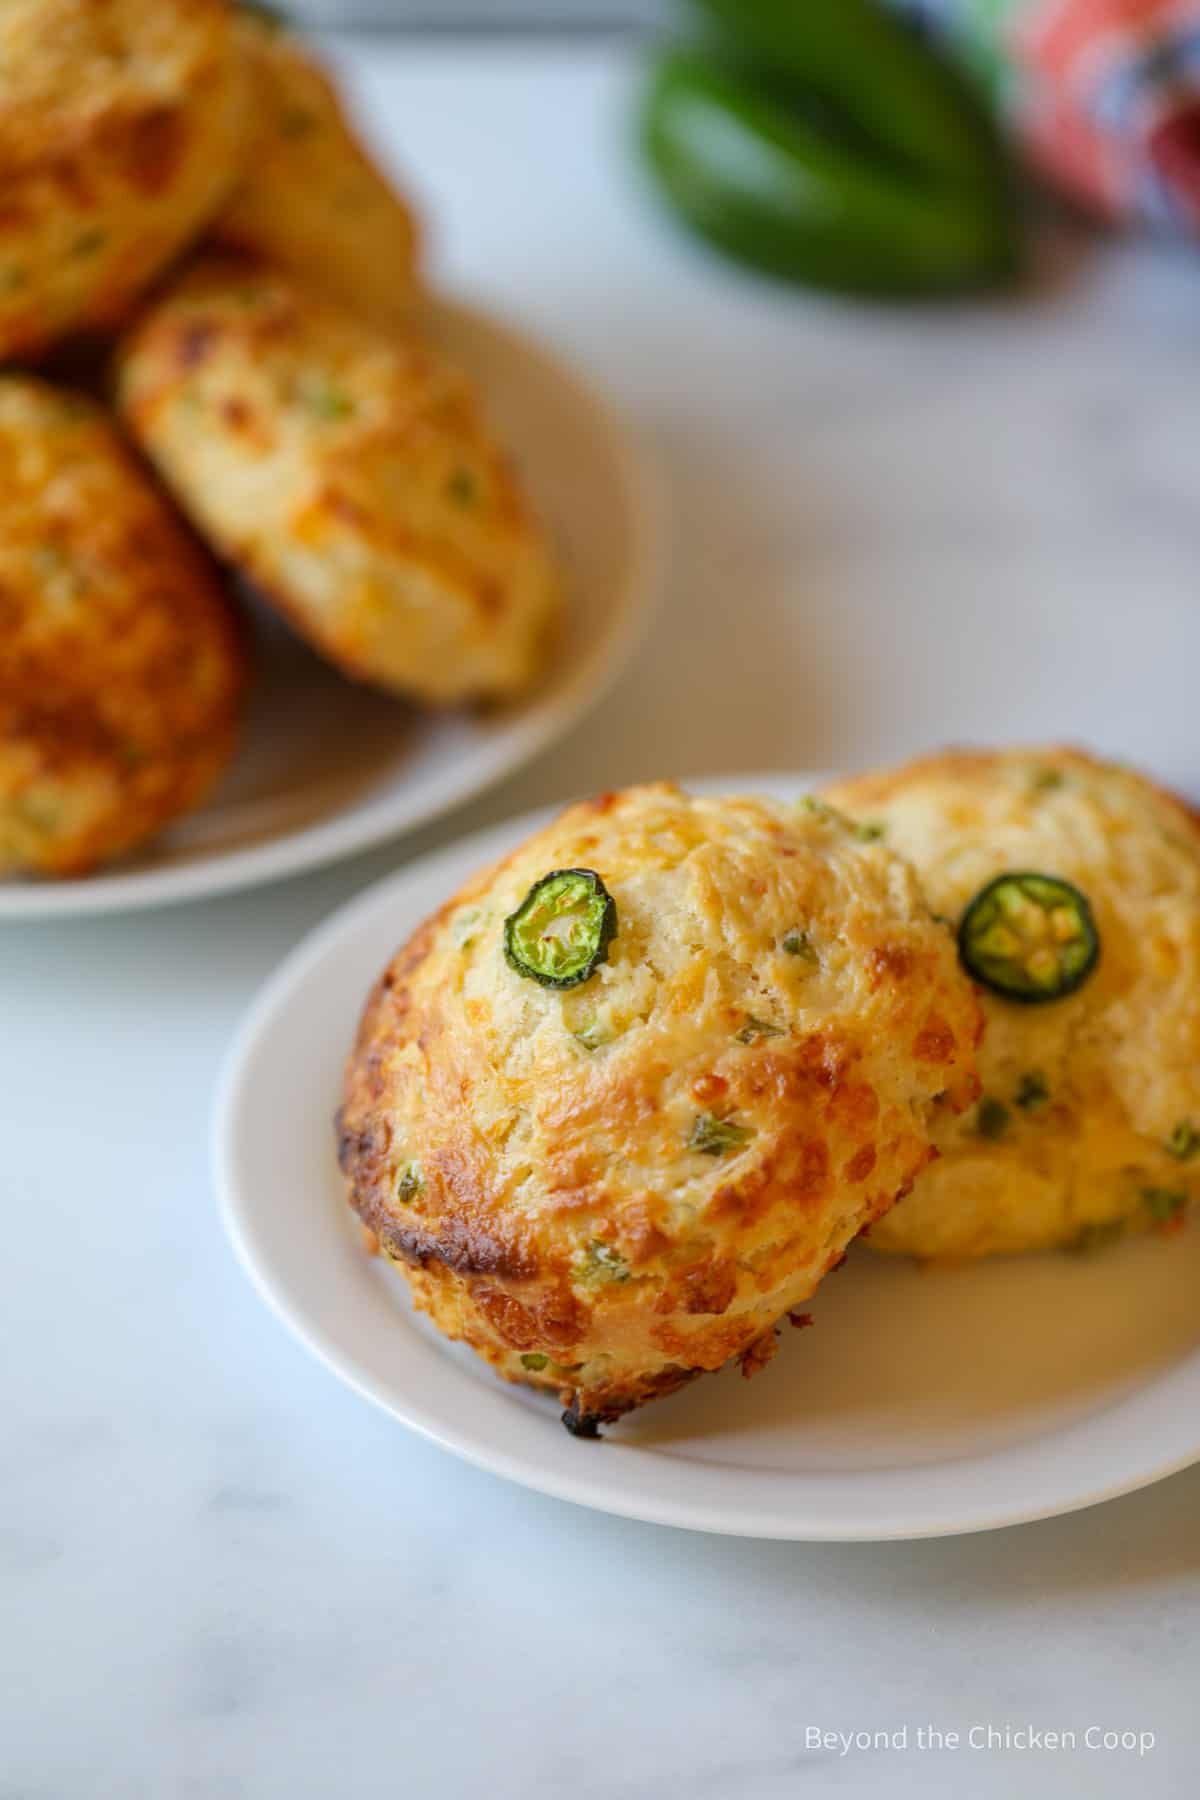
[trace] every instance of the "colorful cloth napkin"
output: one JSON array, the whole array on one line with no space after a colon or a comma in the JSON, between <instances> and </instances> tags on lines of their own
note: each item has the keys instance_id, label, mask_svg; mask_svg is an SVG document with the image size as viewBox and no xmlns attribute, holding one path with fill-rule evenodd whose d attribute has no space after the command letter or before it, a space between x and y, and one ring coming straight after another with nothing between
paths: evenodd
<instances>
[{"instance_id":1,"label":"colorful cloth napkin","mask_svg":"<svg viewBox=\"0 0 1200 1800\"><path fill-rule=\"evenodd\" d=\"M1113 218L1138 218L1154 225L1200 236L1200 0L895 0L953 46L985 84L1014 133L1041 170L1079 200Z\"/></svg>"}]
</instances>

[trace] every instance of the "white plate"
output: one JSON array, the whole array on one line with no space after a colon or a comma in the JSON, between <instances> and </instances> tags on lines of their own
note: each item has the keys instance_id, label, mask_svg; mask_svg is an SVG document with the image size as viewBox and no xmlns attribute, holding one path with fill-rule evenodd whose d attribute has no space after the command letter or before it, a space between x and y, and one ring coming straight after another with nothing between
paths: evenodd
<instances>
[{"instance_id":1,"label":"white plate","mask_svg":"<svg viewBox=\"0 0 1200 1800\"><path fill-rule=\"evenodd\" d=\"M530 697L507 709L441 714L423 711L344 681L267 612L256 610L257 670L243 740L230 772L210 803L121 868L75 881L0 883L0 920L102 913L183 901L263 883L335 860L421 825L498 781L565 732L601 695L630 654L646 623L658 583L658 508L646 467L595 394L540 348L483 313L445 301L431 307L426 326L478 383L500 438L510 447L536 504L559 546L568 584L569 624L553 667Z\"/></svg>"},{"instance_id":2,"label":"white plate","mask_svg":"<svg viewBox=\"0 0 1200 1800\"><path fill-rule=\"evenodd\" d=\"M216 1105L214 1163L228 1231L258 1290L307 1347L361 1394L451 1451L534 1489L615 1513L683 1527L762 1537L841 1540L913 1537L979 1530L1061 1513L1138 1488L1200 1458L1200 1231L1130 1242L1092 1260L1050 1255L930 1272L859 1249L811 1305L818 1329L786 1334L781 1355L750 1384L728 1370L620 1422L599 1444L571 1439L550 1402L500 1382L470 1353L448 1345L411 1311L402 1277L365 1253L335 1165L332 1126L343 1062L367 988L403 938L475 868L501 854L540 823L540 815L473 837L382 882L329 920L282 965L254 1006L232 1051ZM744 777L700 786L793 795L810 785L799 779Z\"/></svg>"}]
</instances>

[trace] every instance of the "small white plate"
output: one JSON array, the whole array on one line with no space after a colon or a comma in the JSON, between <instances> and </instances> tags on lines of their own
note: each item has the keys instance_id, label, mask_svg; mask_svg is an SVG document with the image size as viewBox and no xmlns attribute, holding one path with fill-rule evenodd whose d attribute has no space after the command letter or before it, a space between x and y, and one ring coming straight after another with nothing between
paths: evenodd
<instances>
[{"instance_id":1,"label":"small white plate","mask_svg":"<svg viewBox=\"0 0 1200 1800\"><path fill-rule=\"evenodd\" d=\"M264 609L255 608L256 676L241 744L227 777L208 804L120 868L67 882L0 882L0 922L131 910L246 888L331 862L426 823L501 779L564 733L600 696L628 658L644 630L658 586L660 511L648 471L598 396L542 349L480 311L444 301L430 306L426 328L477 381L500 440L510 447L536 505L558 545L567 580L569 619L554 665L528 698L501 710L430 713L345 681Z\"/></svg>"},{"instance_id":2,"label":"small white plate","mask_svg":"<svg viewBox=\"0 0 1200 1800\"><path fill-rule=\"evenodd\" d=\"M392 1415L470 1461L535 1489L611 1512L666 1524L750 1536L808 1540L873 1540L939 1535L1003 1526L1079 1508L1136 1489L1200 1459L1200 1231L1130 1242L1092 1259L1048 1255L931 1272L860 1249L811 1304L818 1328L786 1336L781 1355L751 1383L726 1370L619 1423L599 1444L570 1438L547 1400L499 1381L470 1353L445 1343L411 1310L402 1276L366 1254L335 1163L332 1123L345 1056L367 988L404 937L475 868L502 854L541 822L541 814L471 838L380 883L330 919L285 961L255 1004L231 1053L216 1106L214 1160L226 1226L252 1281L292 1331L340 1377ZM791 798L812 784L797 778L744 778L696 784L709 791L764 791Z\"/></svg>"}]
</instances>

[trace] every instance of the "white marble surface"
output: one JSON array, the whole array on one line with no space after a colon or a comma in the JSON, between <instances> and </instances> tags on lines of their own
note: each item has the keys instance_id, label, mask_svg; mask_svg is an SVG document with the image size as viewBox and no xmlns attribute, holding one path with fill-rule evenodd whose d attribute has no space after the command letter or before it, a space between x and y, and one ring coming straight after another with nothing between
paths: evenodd
<instances>
[{"instance_id":1,"label":"white marble surface","mask_svg":"<svg viewBox=\"0 0 1200 1800\"><path fill-rule=\"evenodd\" d=\"M0 939L3 1254L0 1311L0 1798L10 1800L380 1800L397 1798L789 1800L799 1794L1179 1796L1200 1783L1195 1684L1200 1608L1200 1469L1087 1515L981 1538L874 1548L815 1548L707 1539L605 1519L509 1488L408 1436L332 1382L261 1309L219 1237L204 1142L210 1093L226 1038L256 986L301 932L403 854L395 850L262 894L139 919L4 931ZM666 611L633 676L563 748L462 817L471 824L573 791L647 774L855 762L955 736L1079 735L1146 761L1200 793L1197 413L1199 266L1165 253L1060 242L1034 297L951 309L872 311L784 295L712 265L658 227L620 154L628 73L615 51L450 46L355 50L354 75L436 215L439 265L589 364L659 450L672 491L678 552ZM1152 1753L916 1749L916 1731L986 1726L1151 1731ZM807 1728L909 1732L909 1750L806 1750Z\"/></svg>"}]
</instances>

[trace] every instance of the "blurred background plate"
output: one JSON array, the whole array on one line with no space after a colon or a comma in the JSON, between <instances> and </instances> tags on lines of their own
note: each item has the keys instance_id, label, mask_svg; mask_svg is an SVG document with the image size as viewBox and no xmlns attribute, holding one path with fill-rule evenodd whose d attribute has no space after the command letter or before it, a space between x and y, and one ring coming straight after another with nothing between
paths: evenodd
<instances>
[{"instance_id":1,"label":"blurred background plate","mask_svg":"<svg viewBox=\"0 0 1200 1800\"><path fill-rule=\"evenodd\" d=\"M657 589L659 522L650 474L598 397L578 378L518 332L463 304L431 302L426 326L479 385L498 437L509 447L561 553L568 590L568 625L552 666L529 697L514 705L475 712L429 713L343 680L263 608L254 608L257 666L242 742L230 771L207 805L139 855L108 872L64 883L0 883L0 920L105 913L177 902L253 886L334 861L426 823L511 773L564 733L606 690L640 639Z\"/></svg>"},{"instance_id":2,"label":"blurred background plate","mask_svg":"<svg viewBox=\"0 0 1200 1800\"><path fill-rule=\"evenodd\" d=\"M335 1162L333 1125L344 1061L367 990L403 939L474 870L506 852L546 818L540 813L469 838L379 883L328 921L283 963L250 1013L228 1062L215 1120L214 1161L228 1232L261 1295L309 1349L360 1394L457 1455L521 1484L589 1507L658 1523L752 1537L804 1540L873 1540L935 1536L998 1527L1070 1511L1142 1486L1200 1459L1200 1231L1132 1240L1089 1258L1053 1254L931 1269L859 1247L809 1305L818 1329L785 1333L780 1356L750 1384L732 1367L618 1423L599 1445L568 1437L548 1399L499 1381L473 1353L444 1341L411 1308L402 1276L366 1253ZM797 777L738 776L689 786L797 797L812 783Z\"/></svg>"}]
</instances>

